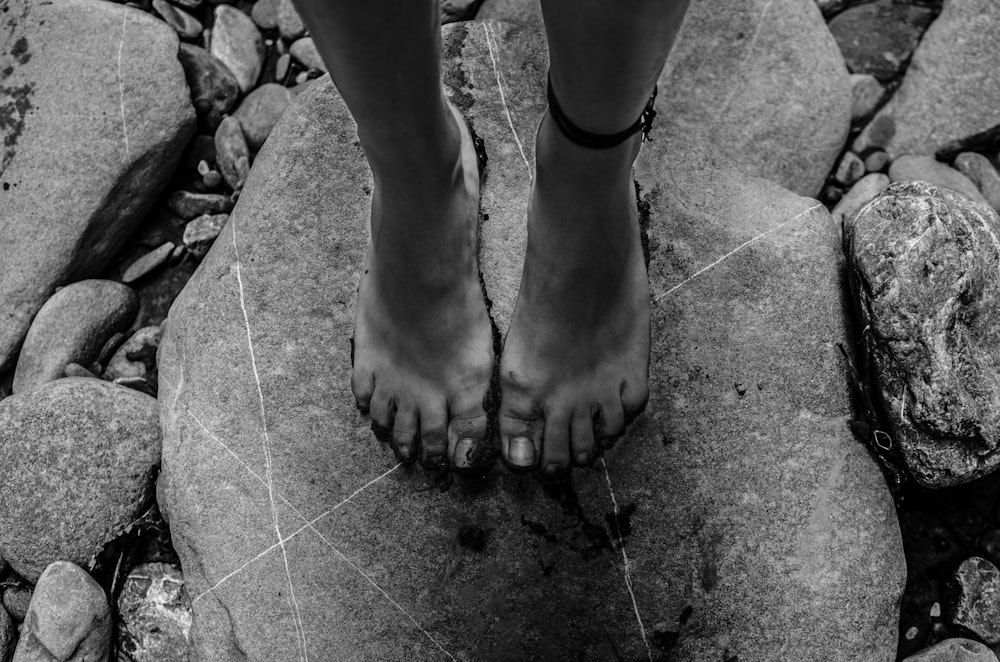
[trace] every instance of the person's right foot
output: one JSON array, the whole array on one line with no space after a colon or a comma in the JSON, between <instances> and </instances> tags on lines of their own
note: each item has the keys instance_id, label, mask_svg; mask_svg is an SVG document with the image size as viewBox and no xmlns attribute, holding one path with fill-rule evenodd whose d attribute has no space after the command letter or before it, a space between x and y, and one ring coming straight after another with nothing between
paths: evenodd
<instances>
[{"instance_id":1,"label":"person's right foot","mask_svg":"<svg viewBox=\"0 0 1000 662\"><path fill-rule=\"evenodd\" d=\"M427 162L404 168L392 163L379 168L374 165L375 185L372 197L371 240L359 290L355 326L352 389L360 409L377 425L390 430L394 450L402 462L418 460L429 468L477 469L480 461L492 458L487 448L487 416L484 406L493 370L492 328L480 286L477 258L479 179L476 154L469 131L458 111L451 107L454 131L438 157L428 153Z\"/></svg>"}]
</instances>

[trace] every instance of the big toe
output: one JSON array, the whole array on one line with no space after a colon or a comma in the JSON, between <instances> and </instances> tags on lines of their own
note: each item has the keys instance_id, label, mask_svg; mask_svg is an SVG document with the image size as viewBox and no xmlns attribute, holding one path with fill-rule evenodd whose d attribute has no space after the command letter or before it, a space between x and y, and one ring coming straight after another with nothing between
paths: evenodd
<instances>
[{"instance_id":1,"label":"big toe","mask_svg":"<svg viewBox=\"0 0 1000 662\"><path fill-rule=\"evenodd\" d=\"M526 418L515 414L501 412L499 421L501 444L501 454L505 462L512 468L519 470L530 470L538 464L541 456L543 429L543 422L539 419Z\"/></svg>"}]
</instances>

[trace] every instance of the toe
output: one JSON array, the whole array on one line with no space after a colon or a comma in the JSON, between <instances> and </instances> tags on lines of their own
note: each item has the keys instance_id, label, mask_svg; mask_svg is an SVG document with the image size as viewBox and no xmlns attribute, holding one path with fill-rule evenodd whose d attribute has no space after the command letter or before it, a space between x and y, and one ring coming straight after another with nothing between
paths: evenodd
<instances>
[{"instance_id":1,"label":"toe","mask_svg":"<svg viewBox=\"0 0 1000 662\"><path fill-rule=\"evenodd\" d=\"M447 432L448 426L446 409L443 404L421 408L420 415L420 463L426 468L432 470L441 470L447 468L448 464L447 454L448 448Z\"/></svg>"},{"instance_id":2,"label":"toe","mask_svg":"<svg viewBox=\"0 0 1000 662\"><path fill-rule=\"evenodd\" d=\"M375 385L374 374L366 370L361 370L356 368L352 373L351 384L351 389L356 401L356 405L359 411L364 415L368 415Z\"/></svg>"},{"instance_id":3,"label":"toe","mask_svg":"<svg viewBox=\"0 0 1000 662\"><path fill-rule=\"evenodd\" d=\"M409 464L416 460L419 440L419 415L416 406L403 405L398 407L395 415L392 436L392 447L398 459L402 462Z\"/></svg>"},{"instance_id":4,"label":"toe","mask_svg":"<svg viewBox=\"0 0 1000 662\"><path fill-rule=\"evenodd\" d=\"M555 477L564 473L571 466L570 445L570 433L571 411L566 407L552 407L546 412L542 447L541 468L543 474L547 477Z\"/></svg>"},{"instance_id":5,"label":"toe","mask_svg":"<svg viewBox=\"0 0 1000 662\"><path fill-rule=\"evenodd\" d=\"M596 458L594 436L594 421L589 411L580 409L574 413L570 427L570 445L574 464L578 466L587 466Z\"/></svg>"},{"instance_id":6,"label":"toe","mask_svg":"<svg viewBox=\"0 0 1000 662\"><path fill-rule=\"evenodd\" d=\"M391 394L385 389L376 388L371 396L368 413L374 425L391 430L393 426L396 404Z\"/></svg>"},{"instance_id":7,"label":"toe","mask_svg":"<svg viewBox=\"0 0 1000 662\"><path fill-rule=\"evenodd\" d=\"M627 425L644 411L649 398L648 378L627 379L623 382L621 392L621 400L624 416L624 423Z\"/></svg>"},{"instance_id":8,"label":"toe","mask_svg":"<svg viewBox=\"0 0 1000 662\"><path fill-rule=\"evenodd\" d=\"M604 448L610 448L624 431L624 413L620 399L601 403L595 410L593 427L596 442Z\"/></svg>"},{"instance_id":9,"label":"toe","mask_svg":"<svg viewBox=\"0 0 1000 662\"><path fill-rule=\"evenodd\" d=\"M501 454L504 460L511 468L519 470L529 470L536 466L540 458L542 442L543 424L540 419L526 419L511 415L500 413Z\"/></svg>"},{"instance_id":10,"label":"toe","mask_svg":"<svg viewBox=\"0 0 1000 662\"><path fill-rule=\"evenodd\" d=\"M495 456L489 447L487 436L487 417L485 413L468 418L453 418L448 425L448 454L452 467L459 471L485 469L491 464Z\"/></svg>"}]
</instances>

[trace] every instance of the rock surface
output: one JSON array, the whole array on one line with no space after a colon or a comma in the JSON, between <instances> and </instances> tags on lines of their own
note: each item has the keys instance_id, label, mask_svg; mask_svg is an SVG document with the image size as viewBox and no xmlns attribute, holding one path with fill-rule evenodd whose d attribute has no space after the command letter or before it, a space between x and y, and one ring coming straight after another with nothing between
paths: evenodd
<instances>
[{"instance_id":1,"label":"rock surface","mask_svg":"<svg viewBox=\"0 0 1000 662\"><path fill-rule=\"evenodd\" d=\"M940 642L914 655L905 658L902 662L997 662L997 657L988 647L977 641L961 638L951 638Z\"/></svg>"},{"instance_id":2,"label":"rock surface","mask_svg":"<svg viewBox=\"0 0 1000 662\"><path fill-rule=\"evenodd\" d=\"M862 178L854 184L835 206L831 212L836 227L842 230L847 220L856 212L889 186L890 182L888 176L880 173L872 173Z\"/></svg>"},{"instance_id":3,"label":"rock surface","mask_svg":"<svg viewBox=\"0 0 1000 662\"><path fill-rule=\"evenodd\" d=\"M838 650L838 660L893 661L904 565L891 501L876 465L848 430L849 396L837 343L846 338L840 249L830 218L818 205L722 164L682 134L661 129L638 166L641 199L648 208L654 309L653 394L648 410L605 464L577 472L571 484L544 490L538 481L497 468L482 485L438 484L420 469L398 468L354 408L348 384L354 296L367 238L370 174L355 145L356 129L326 78L298 98L264 147L229 223L172 309L160 355L160 390L165 439L160 496L191 592L199 660L283 660L307 651L310 659L444 660L644 659L666 655L686 660L801 660ZM524 216L531 177L534 130L544 109L545 42L529 29L465 22L444 31L445 77L451 98L468 116L490 155L483 197L483 273L501 329L510 315L524 248Z\"/></svg>"},{"instance_id":4,"label":"rock surface","mask_svg":"<svg viewBox=\"0 0 1000 662\"><path fill-rule=\"evenodd\" d=\"M221 3L215 9L215 19L210 44L210 53L221 61L234 75L242 92L247 93L254 87L260 75L264 61L264 43L259 31L251 18L237 8Z\"/></svg>"},{"instance_id":5,"label":"rock surface","mask_svg":"<svg viewBox=\"0 0 1000 662\"><path fill-rule=\"evenodd\" d=\"M889 0L876 0L849 8L836 16L829 23L829 28L844 56L846 64L852 72L873 75L878 81L887 82L894 78L910 58L922 35L935 16L932 9L914 4Z\"/></svg>"},{"instance_id":6,"label":"rock surface","mask_svg":"<svg viewBox=\"0 0 1000 662\"><path fill-rule=\"evenodd\" d=\"M11 366L32 318L58 285L97 275L120 248L166 184L194 127L194 114L181 66L177 61L178 37L170 27L147 13L113 3L77 0L41 3L30 0L10 0L4 4L6 27L0 37L0 119L5 141L0 150L0 296L0 372Z\"/></svg>"},{"instance_id":7,"label":"rock surface","mask_svg":"<svg viewBox=\"0 0 1000 662\"><path fill-rule=\"evenodd\" d=\"M972 557L962 562L954 574L950 588L951 593L949 621L952 625L969 632L991 645L1000 644L1000 570L990 562L980 557Z\"/></svg>"},{"instance_id":8,"label":"rock surface","mask_svg":"<svg viewBox=\"0 0 1000 662\"><path fill-rule=\"evenodd\" d=\"M63 378L0 401L0 553L22 577L34 582L49 563L62 559L86 566L102 546L117 536L150 505L160 450L160 431L155 398L105 381L82 378Z\"/></svg>"},{"instance_id":9,"label":"rock surface","mask_svg":"<svg viewBox=\"0 0 1000 662\"><path fill-rule=\"evenodd\" d=\"M59 290L43 305L31 325L18 360L13 383L13 393L23 393L63 376L64 367L71 362L90 366L106 342L113 334L127 330L138 310L138 299L130 288L115 281L91 279L71 284Z\"/></svg>"},{"instance_id":10,"label":"rock surface","mask_svg":"<svg viewBox=\"0 0 1000 662\"><path fill-rule=\"evenodd\" d=\"M958 170L974 183L989 205L996 211L1000 212L1000 174L989 159L981 154L973 152L963 152L956 157L955 166Z\"/></svg>"},{"instance_id":11,"label":"rock surface","mask_svg":"<svg viewBox=\"0 0 1000 662\"><path fill-rule=\"evenodd\" d=\"M267 83L259 87L247 95L233 114L234 118L239 121L248 147L254 152L258 151L266 140L274 126L291 103L293 99L291 92L281 84Z\"/></svg>"},{"instance_id":12,"label":"rock surface","mask_svg":"<svg viewBox=\"0 0 1000 662\"><path fill-rule=\"evenodd\" d=\"M190 657L191 640L190 633L192 622L190 601L184 589L184 579L179 567L164 563L144 563L132 570L124 580L118 600L118 612L121 622L118 632L118 640L120 655L119 662L187 662Z\"/></svg>"},{"instance_id":13,"label":"rock surface","mask_svg":"<svg viewBox=\"0 0 1000 662\"><path fill-rule=\"evenodd\" d=\"M108 658L111 633L111 618L104 591L88 573L72 563L57 561L46 567L38 581L18 643L13 662L102 662Z\"/></svg>"},{"instance_id":14,"label":"rock surface","mask_svg":"<svg viewBox=\"0 0 1000 662\"><path fill-rule=\"evenodd\" d=\"M852 95L852 104L851 117L852 121L859 121L871 115L885 94L885 90L876 78L870 74L856 73L850 75L850 79Z\"/></svg>"},{"instance_id":15,"label":"rock surface","mask_svg":"<svg viewBox=\"0 0 1000 662\"><path fill-rule=\"evenodd\" d=\"M1000 78L992 73L1000 69L1000 49L996 49L996 27L1000 22L1000 4L992 0L947 0L941 13L924 35L899 88L890 100L875 116L854 143L853 150L861 154L874 147L886 148L892 158L908 153L933 155L938 148L951 141L984 131L997 124L996 108L1000 106Z\"/></svg>"},{"instance_id":16,"label":"rock surface","mask_svg":"<svg viewBox=\"0 0 1000 662\"><path fill-rule=\"evenodd\" d=\"M148 326L139 329L124 343L117 350L108 362L104 374L105 379L113 380L125 378L130 379L147 379L153 376L151 373L155 368L156 351L160 343L162 335L162 329L158 326Z\"/></svg>"},{"instance_id":17,"label":"rock surface","mask_svg":"<svg viewBox=\"0 0 1000 662\"><path fill-rule=\"evenodd\" d=\"M13 586L5 589L3 595L3 607L17 623L21 623L26 615L32 594L31 589L23 586Z\"/></svg>"},{"instance_id":18,"label":"rock surface","mask_svg":"<svg viewBox=\"0 0 1000 662\"><path fill-rule=\"evenodd\" d=\"M959 171L929 156L913 155L904 155L894 160L890 166L888 174L892 182L922 181L952 190L962 194L971 200L989 206L988 202L973 182Z\"/></svg>"},{"instance_id":19,"label":"rock surface","mask_svg":"<svg viewBox=\"0 0 1000 662\"><path fill-rule=\"evenodd\" d=\"M191 91L191 98L202 124L209 130L215 130L224 114L233 108L240 95L239 83L235 76L221 60L202 48L189 44L180 44L178 57L183 66L186 79Z\"/></svg>"},{"instance_id":20,"label":"rock surface","mask_svg":"<svg viewBox=\"0 0 1000 662\"><path fill-rule=\"evenodd\" d=\"M884 193L853 217L845 229L849 263L865 336L872 377L891 435L898 445L912 475L924 486L941 487L969 481L988 473L1000 464L1000 386L994 354L1000 340L1000 240L1000 218L993 210L949 190L919 181L892 184Z\"/></svg>"},{"instance_id":21,"label":"rock surface","mask_svg":"<svg viewBox=\"0 0 1000 662\"><path fill-rule=\"evenodd\" d=\"M10 615L2 608L0 608L0 662L10 662L11 658L13 654L17 638L17 628Z\"/></svg>"}]
</instances>

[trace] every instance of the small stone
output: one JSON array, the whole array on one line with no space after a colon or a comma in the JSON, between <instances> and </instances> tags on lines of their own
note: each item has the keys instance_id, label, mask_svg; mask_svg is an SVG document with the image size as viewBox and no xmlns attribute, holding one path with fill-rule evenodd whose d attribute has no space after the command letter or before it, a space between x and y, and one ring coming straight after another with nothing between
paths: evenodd
<instances>
[{"instance_id":1,"label":"small stone","mask_svg":"<svg viewBox=\"0 0 1000 662\"><path fill-rule=\"evenodd\" d=\"M837 227L842 230L847 220L857 211L889 186L890 182L888 176L878 173L874 173L865 176L856 182L840 200L832 210L831 214Z\"/></svg>"},{"instance_id":2,"label":"small stone","mask_svg":"<svg viewBox=\"0 0 1000 662\"><path fill-rule=\"evenodd\" d=\"M865 347L880 402L884 403L887 429L915 481L927 487L944 487L974 480L1000 466L1000 378L994 353L1000 344L1000 280L996 276L1000 259L1000 216L989 207L971 201L959 193L921 181L897 182L847 220L845 231L847 260L862 327L866 328Z\"/></svg>"},{"instance_id":3,"label":"small stone","mask_svg":"<svg viewBox=\"0 0 1000 662\"><path fill-rule=\"evenodd\" d=\"M963 561L954 574L949 585L951 604L951 612L950 624L965 631L970 632L991 646L1000 643L1000 570L990 562L980 557L973 556Z\"/></svg>"},{"instance_id":4,"label":"small stone","mask_svg":"<svg viewBox=\"0 0 1000 662\"><path fill-rule=\"evenodd\" d=\"M885 93L885 89L879 81L873 75L865 73L855 73L850 75L853 104L851 114L852 122L858 122L867 119L875 110Z\"/></svg>"},{"instance_id":5,"label":"small stone","mask_svg":"<svg viewBox=\"0 0 1000 662\"><path fill-rule=\"evenodd\" d=\"M977 641L961 638L949 638L906 658L902 662L997 662L997 657L988 647Z\"/></svg>"},{"instance_id":6,"label":"small stone","mask_svg":"<svg viewBox=\"0 0 1000 662\"><path fill-rule=\"evenodd\" d=\"M973 182L991 207L996 211L1000 211L1000 174L989 159L981 154L973 152L964 152L955 157L955 167Z\"/></svg>"},{"instance_id":7,"label":"small stone","mask_svg":"<svg viewBox=\"0 0 1000 662\"><path fill-rule=\"evenodd\" d=\"M201 22L183 10L176 7L165 0L152 0L152 7L161 18L177 32L181 39L193 41L199 38L203 30Z\"/></svg>"},{"instance_id":8,"label":"small stone","mask_svg":"<svg viewBox=\"0 0 1000 662\"><path fill-rule=\"evenodd\" d=\"M275 80L278 82L282 82L286 78L291 62L291 55L288 53L282 53L277 60L275 70Z\"/></svg>"},{"instance_id":9,"label":"small stone","mask_svg":"<svg viewBox=\"0 0 1000 662\"><path fill-rule=\"evenodd\" d=\"M326 67L312 37L304 37L297 40L291 44L289 52L298 62L308 69L315 69L326 72Z\"/></svg>"},{"instance_id":10,"label":"small stone","mask_svg":"<svg viewBox=\"0 0 1000 662\"><path fill-rule=\"evenodd\" d=\"M269 83L260 86L248 95L232 115L240 123L248 148L255 152L261 148L275 125L290 105L294 97L287 87L274 83Z\"/></svg>"},{"instance_id":11,"label":"small stone","mask_svg":"<svg viewBox=\"0 0 1000 662\"><path fill-rule=\"evenodd\" d=\"M249 172L250 162L250 152L240 122L232 116L226 116L219 125L215 135L215 141L217 153L217 163L219 170L227 184L236 192L240 191Z\"/></svg>"},{"instance_id":12,"label":"small stone","mask_svg":"<svg viewBox=\"0 0 1000 662\"><path fill-rule=\"evenodd\" d=\"M859 156L850 151L846 151L843 155L836 168L834 176L834 180L845 186L851 186L865 174L865 164Z\"/></svg>"},{"instance_id":13,"label":"small stone","mask_svg":"<svg viewBox=\"0 0 1000 662\"><path fill-rule=\"evenodd\" d=\"M71 362L88 365L97 358L99 351L110 336L128 327L134 318L138 308L138 299L130 288L115 281L92 279L71 284L59 290L42 306L29 329L17 363L13 384L13 393L24 393L63 376L64 367Z\"/></svg>"},{"instance_id":14,"label":"small stone","mask_svg":"<svg viewBox=\"0 0 1000 662\"><path fill-rule=\"evenodd\" d=\"M222 174L215 170L211 170L203 174L202 183L205 188L210 190L218 188L223 181Z\"/></svg>"},{"instance_id":15,"label":"small stone","mask_svg":"<svg viewBox=\"0 0 1000 662\"><path fill-rule=\"evenodd\" d=\"M875 150L864 159L864 163L866 172L871 173L882 172L889 163L889 156L885 151L879 150Z\"/></svg>"},{"instance_id":16,"label":"small stone","mask_svg":"<svg viewBox=\"0 0 1000 662\"><path fill-rule=\"evenodd\" d=\"M185 245L191 253L200 258L206 254L214 241L221 232L229 218L228 214L205 214L189 222L185 227L183 240Z\"/></svg>"},{"instance_id":17,"label":"small stone","mask_svg":"<svg viewBox=\"0 0 1000 662\"><path fill-rule=\"evenodd\" d=\"M224 62L204 49L190 44L182 43L179 48L178 57L182 65L191 94L191 98L200 121L204 127L211 131L215 130L225 113L232 109L240 96L240 85L236 77L229 69Z\"/></svg>"},{"instance_id":18,"label":"small stone","mask_svg":"<svg viewBox=\"0 0 1000 662\"><path fill-rule=\"evenodd\" d=\"M241 91L245 93L252 89L258 79L263 66L264 56L263 40L257 27L248 15L229 5L218 5L215 9L215 18L210 47L210 52L225 64L235 76Z\"/></svg>"},{"instance_id":19,"label":"small stone","mask_svg":"<svg viewBox=\"0 0 1000 662\"><path fill-rule=\"evenodd\" d=\"M174 247L173 243L168 241L152 251L144 255L130 265L123 274L121 279L123 283L129 284L134 282L155 270L164 263L169 256Z\"/></svg>"},{"instance_id":20,"label":"small stone","mask_svg":"<svg viewBox=\"0 0 1000 662\"><path fill-rule=\"evenodd\" d=\"M169 197L167 203L169 208L182 219L189 220L203 214L210 213L227 213L231 211L234 205L233 201L227 195L207 193L195 193L187 191L177 191Z\"/></svg>"},{"instance_id":21,"label":"small stone","mask_svg":"<svg viewBox=\"0 0 1000 662\"><path fill-rule=\"evenodd\" d=\"M972 181L959 171L928 156L904 155L894 160L889 169L889 177L892 182L921 181L947 188L962 194L974 201L986 205L990 205Z\"/></svg>"},{"instance_id":22,"label":"small stone","mask_svg":"<svg viewBox=\"0 0 1000 662\"><path fill-rule=\"evenodd\" d=\"M35 582L47 565L57 560L67 560L87 566L107 543L115 539L154 502L155 481L160 461L160 428L157 400L151 396L101 380L64 377L0 401L0 554L21 577Z\"/></svg>"},{"instance_id":23,"label":"small stone","mask_svg":"<svg viewBox=\"0 0 1000 662\"><path fill-rule=\"evenodd\" d=\"M136 378L148 381L155 381L155 366L156 352L162 336L161 326L148 326L139 329L120 347L110 359L104 372L104 378L112 381L122 378Z\"/></svg>"},{"instance_id":24,"label":"small stone","mask_svg":"<svg viewBox=\"0 0 1000 662\"><path fill-rule=\"evenodd\" d=\"M442 0L440 6L441 24L445 24L454 22L472 20L476 15L478 9L483 0Z\"/></svg>"},{"instance_id":25,"label":"small stone","mask_svg":"<svg viewBox=\"0 0 1000 662\"><path fill-rule=\"evenodd\" d=\"M263 30L270 30L278 27L278 16L279 0L257 0L254 4L251 10L251 18L258 27Z\"/></svg>"},{"instance_id":26,"label":"small stone","mask_svg":"<svg viewBox=\"0 0 1000 662\"><path fill-rule=\"evenodd\" d=\"M104 591L88 573L73 563L58 561L48 566L39 578L12 662L97 662L106 660L110 649L111 617Z\"/></svg>"},{"instance_id":27,"label":"small stone","mask_svg":"<svg viewBox=\"0 0 1000 662\"><path fill-rule=\"evenodd\" d=\"M71 362L66 365L63 372L65 377L71 377L90 378L95 379L99 378L96 374L86 367L77 363Z\"/></svg>"},{"instance_id":28,"label":"small stone","mask_svg":"<svg viewBox=\"0 0 1000 662\"><path fill-rule=\"evenodd\" d=\"M297 74L294 80L297 85L301 85L309 81L309 75L307 71L302 71Z\"/></svg>"},{"instance_id":29,"label":"small stone","mask_svg":"<svg viewBox=\"0 0 1000 662\"><path fill-rule=\"evenodd\" d=\"M0 608L0 662L9 662L14 652L17 638L17 628L12 618L5 609Z\"/></svg>"},{"instance_id":30,"label":"small stone","mask_svg":"<svg viewBox=\"0 0 1000 662\"><path fill-rule=\"evenodd\" d=\"M278 26L281 36L288 40L292 41L302 36L305 32L305 27L292 1L293 0L278 0L278 12L277 16Z\"/></svg>"},{"instance_id":31,"label":"small stone","mask_svg":"<svg viewBox=\"0 0 1000 662\"><path fill-rule=\"evenodd\" d=\"M920 632L918 628L914 626L910 626L906 631L904 636L908 640L913 640L918 636Z\"/></svg>"},{"instance_id":32,"label":"small stone","mask_svg":"<svg viewBox=\"0 0 1000 662\"><path fill-rule=\"evenodd\" d=\"M21 623L26 616L32 595L32 589L26 586L9 586L4 590L2 599L3 607L11 616L16 623Z\"/></svg>"},{"instance_id":33,"label":"small stone","mask_svg":"<svg viewBox=\"0 0 1000 662\"><path fill-rule=\"evenodd\" d=\"M835 184L827 184L822 190L820 198L827 206L833 206L844 196L844 190L842 187Z\"/></svg>"},{"instance_id":34,"label":"small stone","mask_svg":"<svg viewBox=\"0 0 1000 662\"><path fill-rule=\"evenodd\" d=\"M178 565L164 563L145 563L134 568L124 580L118 600L118 612L121 622L118 632L118 646L131 662L188 662L190 653L192 616L189 597L185 591L184 578Z\"/></svg>"},{"instance_id":35,"label":"small stone","mask_svg":"<svg viewBox=\"0 0 1000 662\"><path fill-rule=\"evenodd\" d=\"M894 78L908 60L919 42L921 36L934 18L934 11L928 8L893 2L893 0L878 0L852 7L835 16L828 25L842 52L850 72L871 74L880 81L886 82Z\"/></svg>"},{"instance_id":36,"label":"small stone","mask_svg":"<svg viewBox=\"0 0 1000 662\"><path fill-rule=\"evenodd\" d=\"M931 618L939 618L941 615L941 606L939 602L934 602L929 610L929 614Z\"/></svg>"}]
</instances>

